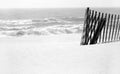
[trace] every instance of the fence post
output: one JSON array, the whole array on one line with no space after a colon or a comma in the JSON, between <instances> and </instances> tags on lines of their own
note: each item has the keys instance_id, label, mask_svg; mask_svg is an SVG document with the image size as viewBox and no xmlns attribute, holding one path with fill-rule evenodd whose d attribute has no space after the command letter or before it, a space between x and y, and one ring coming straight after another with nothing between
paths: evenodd
<instances>
[{"instance_id":1,"label":"fence post","mask_svg":"<svg viewBox=\"0 0 120 74\"><path fill-rule=\"evenodd\" d=\"M83 45L87 45L88 32L87 34L88 31L89 23L89 21L88 21L90 16L88 15L90 15L90 11L89 6L86 10L85 15L85 19L83 27L83 35L81 40L82 40L81 44Z\"/></svg>"}]
</instances>

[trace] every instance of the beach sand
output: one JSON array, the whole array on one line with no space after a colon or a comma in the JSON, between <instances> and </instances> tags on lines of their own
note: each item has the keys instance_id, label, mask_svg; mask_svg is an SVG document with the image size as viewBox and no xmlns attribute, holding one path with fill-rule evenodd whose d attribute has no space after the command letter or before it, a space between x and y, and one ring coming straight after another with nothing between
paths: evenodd
<instances>
[{"instance_id":1,"label":"beach sand","mask_svg":"<svg viewBox=\"0 0 120 74\"><path fill-rule=\"evenodd\" d=\"M109 43L103 44L92 45L84 46L80 46L80 40L81 35L79 34L61 34L63 35L59 35L39 36L33 36L13 37L1 37L0 40L0 74L120 74L120 70L119 72L120 66L120 46L120 42Z\"/></svg>"}]
</instances>

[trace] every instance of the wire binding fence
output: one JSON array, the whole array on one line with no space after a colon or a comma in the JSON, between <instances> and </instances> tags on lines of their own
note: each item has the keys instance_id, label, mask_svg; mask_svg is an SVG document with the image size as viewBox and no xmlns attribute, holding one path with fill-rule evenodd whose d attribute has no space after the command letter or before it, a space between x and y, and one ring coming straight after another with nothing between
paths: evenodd
<instances>
[{"instance_id":1,"label":"wire binding fence","mask_svg":"<svg viewBox=\"0 0 120 74\"><path fill-rule=\"evenodd\" d=\"M84 45L94 44L99 43L104 43L109 42L116 41L120 40L120 16L115 14L115 15L113 14L103 13L93 10L92 10L88 8L86 10L84 24L83 31L83 35L81 40L81 44Z\"/></svg>"}]
</instances>

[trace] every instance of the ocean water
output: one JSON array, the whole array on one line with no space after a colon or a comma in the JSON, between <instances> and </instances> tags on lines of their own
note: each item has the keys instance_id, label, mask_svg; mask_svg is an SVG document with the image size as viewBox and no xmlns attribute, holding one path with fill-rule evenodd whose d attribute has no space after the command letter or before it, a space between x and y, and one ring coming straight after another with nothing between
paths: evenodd
<instances>
[{"instance_id":1,"label":"ocean water","mask_svg":"<svg viewBox=\"0 0 120 74\"><path fill-rule=\"evenodd\" d=\"M84 19L85 9L87 8L47 8L43 9L37 8L26 8L24 9L0 9L0 37L7 36L18 37L28 35L38 35L36 36L45 35L49 35L53 34L55 35L60 34L64 34L81 33L82 31ZM91 8L93 9L101 12L108 13L119 14L120 10L119 8Z\"/></svg>"},{"instance_id":2,"label":"ocean water","mask_svg":"<svg viewBox=\"0 0 120 74\"><path fill-rule=\"evenodd\" d=\"M27 35L31 36L29 35L35 35L39 36L42 35L61 34L65 34L80 33L82 31L82 27L81 29L84 19L84 8L54 8L46 9L48 8L44 9L34 8L29 9L31 8L27 9L0 9L0 37L5 36L14 36L18 37Z\"/></svg>"}]
</instances>

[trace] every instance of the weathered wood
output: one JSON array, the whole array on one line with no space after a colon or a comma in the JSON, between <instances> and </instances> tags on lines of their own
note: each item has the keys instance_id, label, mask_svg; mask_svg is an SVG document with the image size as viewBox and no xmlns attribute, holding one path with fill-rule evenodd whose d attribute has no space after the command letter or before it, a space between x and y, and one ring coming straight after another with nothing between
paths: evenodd
<instances>
[{"instance_id":1,"label":"weathered wood","mask_svg":"<svg viewBox=\"0 0 120 74\"><path fill-rule=\"evenodd\" d=\"M96 31L92 39L90 44L96 44L98 38L101 33L102 29L105 25L106 20L105 19L101 19L98 24L98 26Z\"/></svg>"},{"instance_id":2,"label":"weathered wood","mask_svg":"<svg viewBox=\"0 0 120 74\"><path fill-rule=\"evenodd\" d=\"M90 35L91 29L93 25L94 19L93 20L94 16L94 11L92 9L91 14L93 15L91 15L89 24L88 31L88 39L87 40L89 45L90 39Z\"/></svg>"},{"instance_id":3,"label":"weathered wood","mask_svg":"<svg viewBox=\"0 0 120 74\"><path fill-rule=\"evenodd\" d=\"M119 24L119 14L117 17L117 21L115 31L115 35L114 40L117 40L117 37L116 39L117 35L119 28L118 30Z\"/></svg>"},{"instance_id":4,"label":"weathered wood","mask_svg":"<svg viewBox=\"0 0 120 74\"><path fill-rule=\"evenodd\" d=\"M85 38L85 44L88 44L89 39L88 41L89 33L89 25L91 21L91 17L90 19L91 14L91 10L89 10L87 15L87 19L88 19L86 22L86 30L85 34L86 32L85 36L86 40Z\"/></svg>"},{"instance_id":5,"label":"weathered wood","mask_svg":"<svg viewBox=\"0 0 120 74\"><path fill-rule=\"evenodd\" d=\"M101 34L100 32L99 39L99 43L100 43L102 39L101 40L102 36L101 38ZM104 16L104 13L102 13L102 15L100 19L102 20ZM103 22L99 22L101 23ZM102 24L100 24L100 25L101 25Z\"/></svg>"},{"instance_id":6,"label":"weathered wood","mask_svg":"<svg viewBox=\"0 0 120 74\"><path fill-rule=\"evenodd\" d=\"M106 41L105 38L106 36L105 35L106 33L105 30L106 30L106 24L107 22L105 24L104 28L103 28L103 33L102 33L103 34L102 37L104 37L102 38L103 39L102 42L105 42ZM105 19L107 19L107 13L105 14ZM107 21L107 20L106 20Z\"/></svg>"},{"instance_id":7,"label":"weathered wood","mask_svg":"<svg viewBox=\"0 0 120 74\"><path fill-rule=\"evenodd\" d=\"M108 38L110 42L111 40L111 32L113 21L113 13L111 16L110 26L109 24L110 28L109 29L109 37Z\"/></svg>"},{"instance_id":8,"label":"weathered wood","mask_svg":"<svg viewBox=\"0 0 120 74\"><path fill-rule=\"evenodd\" d=\"M90 33L89 38L89 44L90 42L90 41L94 32L92 31L94 31L94 27L96 24L96 22L97 12L95 12L92 22L90 28L89 35Z\"/></svg>"},{"instance_id":9,"label":"weathered wood","mask_svg":"<svg viewBox=\"0 0 120 74\"><path fill-rule=\"evenodd\" d=\"M81 44L83 45L87 45L87 41L86 40L88 35L87 31L88 23L89 25L89 21L90 11L89 13L90 9L88 8L87 7L85 15L85 19L83 29L83 36L81 40L82 40Z\"/></svg>"},{"instance_id":10,"label":"weathered wood","mask_svg":"<svg viewBox=\"0 0 120 74\"><path fill-rule=\"evenodd\" d=\"M118 23L119 25L118 29L117 40L120 40L119 37L120 39L120 23Z\"/></svg>"},{"instance_id":11,"label":"weathered wood","mask_svg":"<svg viewBox=\"0 0 120 74\"><path fill-rule=\"evenodd\" d=\"M119 21L120 22L119 18L120 18L118 14L118 16L116 15L104 13L99 12L92 10L91 10L88 8L87 8L85 16L84 26L83 29L84 27L83 32L82 41L81 43L82 45L86 45L100 43L109 42L117 40L120 40L120 25Z\"/></svg>"},{"instance_id":12,"label":"weathered wood","mask_svg":"<svg viewBox=\"0 0 120 74\"><path fill-rule=\"evenodd\" d=\"M108 30L110 22L110 13L108 16L106 27L106 36L105 39L107 43L108 40Z\"/></svg>"},{"instance_id":13,"label":"weathered wood","mask_svg":"<svg viewBox=\"0 0 120 74\"><path fill-rule=\"evenodd\" d=\"M97 21L97 25L96 23L94 34L97 29L98 25L101 15L101 13L99 11L98 17L96 21ZM97 39L98 44L99 43L99 39Z\"/></svg>"},{"instance_id":14,"label":"weathered wood","mask_svg":"<svg viewBox=\"0 0 120 74\"><path fill-rule=\"evenodd\" d=\"M112 34L111 39L113 41L115 28L116 22L116 14L114 17L114 22L112 28L113 26L112 30Z\"/></svg>"}]
</instances>

